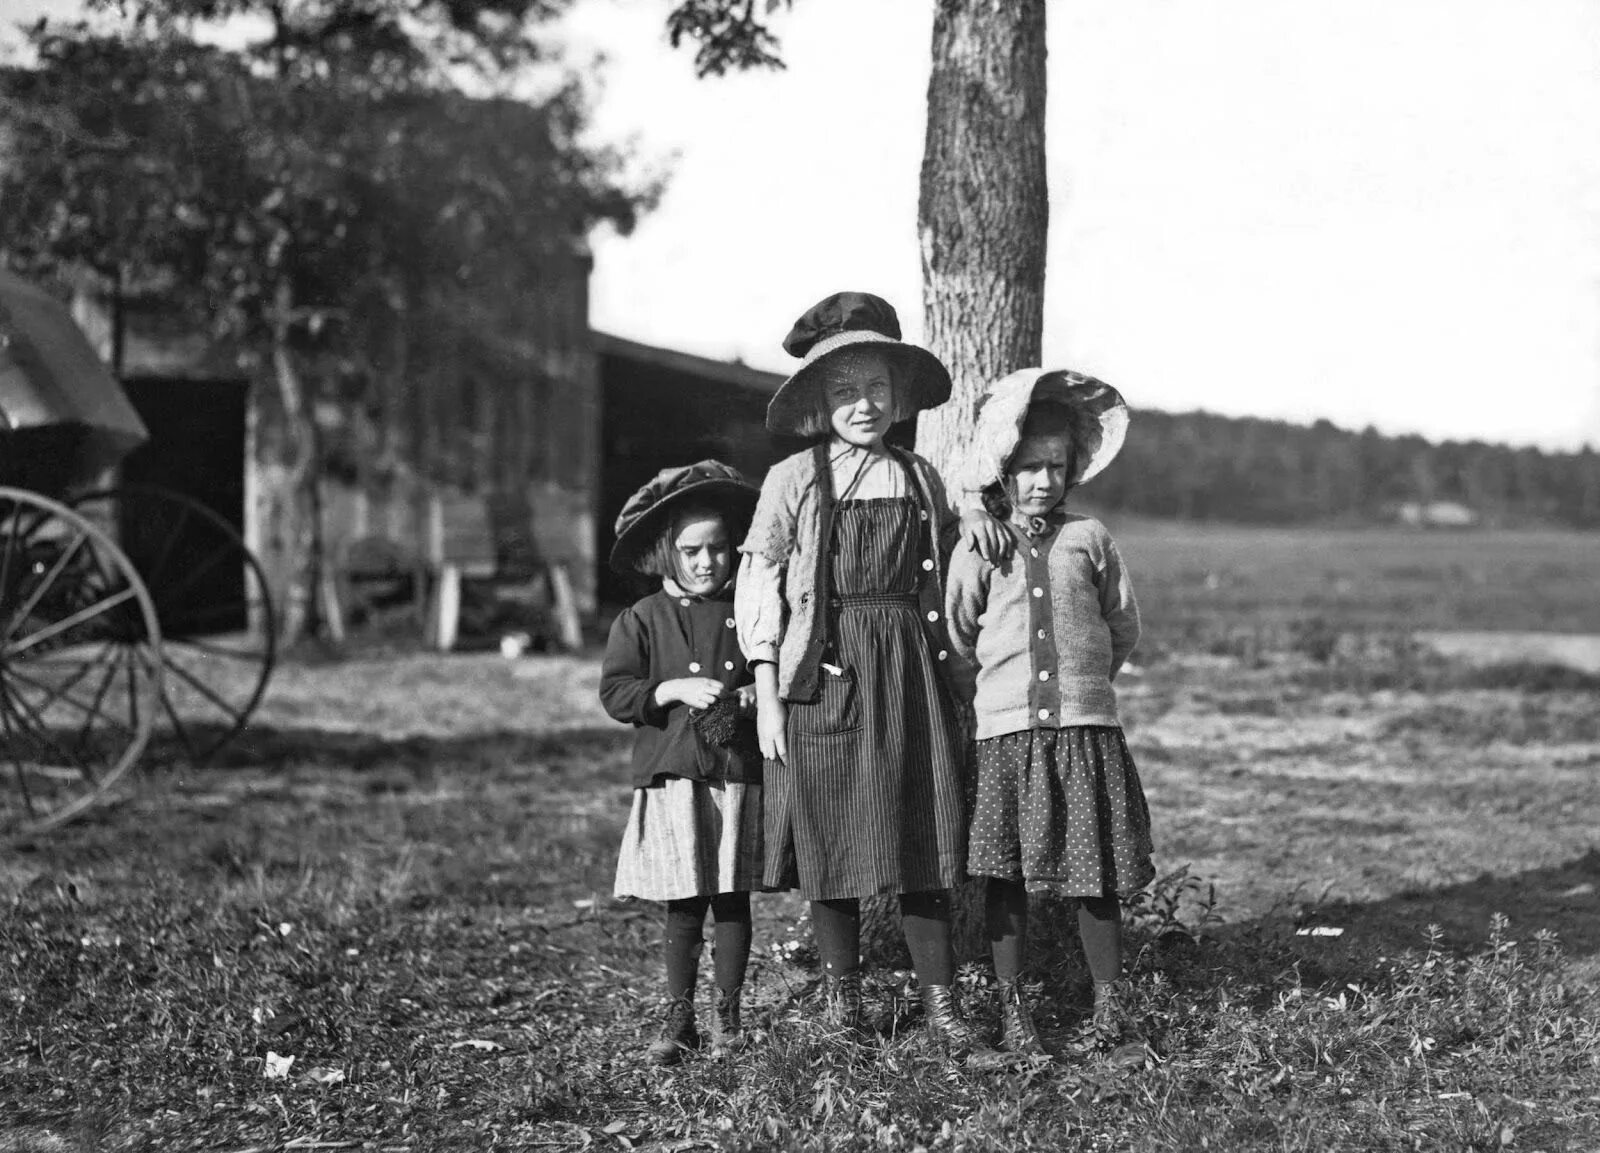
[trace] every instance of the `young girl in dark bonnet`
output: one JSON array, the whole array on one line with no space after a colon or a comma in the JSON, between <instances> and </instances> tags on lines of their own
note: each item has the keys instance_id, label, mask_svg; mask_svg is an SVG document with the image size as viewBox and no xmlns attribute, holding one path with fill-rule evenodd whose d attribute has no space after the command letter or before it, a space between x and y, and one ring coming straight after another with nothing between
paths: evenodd
<instances>
[{"instance_id":1,"label":"young girl in dark bonnet","mask_svg":"<svg viewBox=\"0 0 1600 1153\"><path fill-rule=\"evenodd\" d=\"M1121 449L1128 409L1115 390L1090 376L1032 368L1012 374L990 388L980 410L967 481L1005 521L1017 547L999 564L959 552L951 562L947 592L950 632L973 703L976 725L976 800L970 829L968 871L987 880L987 920L1001 997L1003 1046L1022 1056L1043 1053L1019 981L1027 934L1028 892L1050 892L1077 899L1079 929L1095 989L1095 1023L1102 1035L1116 1030L1121 967L1120 902L1153 879L1149 815L1141 784L1121 728L1112 683L1138 639L1141 622L1127 571L1109 533L1097 520L1065 510L1066 492L1101 471Z\"/></svg>"},{"instance_id":2,"label":"young girl in dark bonnet","mask_svg":"<svg viewBox=\"0 0 1600 1153\"><path fill-rule=\"evenodd\" d=\"M754 691L736 638L731 583L733 549L746 527L758 493L737 471L717 461L664 470L629 499L618 518L611 567L660 577L662 587L620 614L612 626L603 663L600 696L607 713L638 730L632 757L634 796L617 868L615 895L665 902L666 998L659 1035L645 1055L652 1064L671 1064L701 1045L694 1004L703 925L708 909L714 918L714 966L717 989L711 1032L717 1050L735 1046L741 1037L740 1001L752 938L749 893L760 886L762 868L761 761L753 724Z\"/></svg>"},{"instance_id":3,"label":"young girl in dark bonnet","mask_svg":"<svg viewBox=\"0 0 1600 1153\"><path fill-rule=\"evenodd\" d=\"M950 375L932 353L901 341L898 320L887 302L869 294L841 292L802 315L783 345L805 363L775 393L766 416L770 432L810 438L812 445L770 469L744 546L736 615L742 646L756 674L759 740L766 758L766 886L799 890L810 902L831 1024L854 1031L863 1022L859 965L860 897L897 893L930 1034L956 1056L984 1050L954 1005L949 890L966 876L963 754L945 674L950 653L944 625L941 572L958 524L937 473L920 456L885 444L889 426L948 399ZM975 508L967 519L969 533L990 547L991 519Z\"/></svg>"}]
</instances>

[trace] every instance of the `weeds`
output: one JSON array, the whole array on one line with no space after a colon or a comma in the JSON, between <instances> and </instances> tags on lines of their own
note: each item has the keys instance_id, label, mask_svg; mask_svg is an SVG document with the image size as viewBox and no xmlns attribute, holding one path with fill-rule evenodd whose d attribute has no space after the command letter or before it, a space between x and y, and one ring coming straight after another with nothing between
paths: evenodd
<instances>
[{"instance_id":1,"label":"weeds","mask_svg":"<svg viewBox=\"0 0 1600 1153\"><path fill-rule=\"evenodd\" d=\"M1325 906L1222 919L1216 887L1187 869L1171 869L1125 908L1130 1060L1085 1037L1091 987L1069 902L1037 902L1026 979L1053 1060L982 1074L951 1065L922 1041L920 1012L887 923L867 988L881 1031L862 1041L831 1034L820 1022L811 936L797 899L761 896L746 1022L755 1042L734 1059L700 1056L666 1072L642 1064L660 979L656 910L603 898L627 791L626 734L576 728L560 742L518 736L339 743L296 734L260 737L266 766L206 774L183 792L152 792L0 865L0 1149L290 1149L294 1144L398 1149L1047 1150L1162 1149L1580 1149L1600 1146L1600 998L1551 935L1497 916L1480 944L1458 951L1417 924L1411 949L1298 933L1360 910ZM960 995L968 1012L994 1029L993 977L981 960L961 967ZM196 799L200 787L228 796L226 808Z\"/></svg>"}]
</instances>

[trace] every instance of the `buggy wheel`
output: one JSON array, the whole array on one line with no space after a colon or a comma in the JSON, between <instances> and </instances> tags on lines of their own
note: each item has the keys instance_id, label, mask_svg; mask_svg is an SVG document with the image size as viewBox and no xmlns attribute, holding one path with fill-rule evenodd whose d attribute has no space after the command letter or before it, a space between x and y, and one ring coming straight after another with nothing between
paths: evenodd
<instances>
[{"instance_id":1,"label":"buggy wheel","mask_svg":"<svg viewBox=\"0 0 1600 1153\"><path fill-rule=\"evenodd\" d=\"M0 830L35 833L59 825L93 805L135 764L150 737L161 694L160 633L154 605L131 562L104 532L68 507L24 490L0 488Z\"/></svg>"},{"instance_id":2,"label":"buggy wheel","mask_svg":"<svg viewBox=\"0 0 1600 1153\"><path fill-rule=\"evenodd\" d=\"M276 661L276 622L264 571L231 523L207 506L183 494L155 486L129 485L74 497L73 507L115 537L138 571L153 601L161 632L162 691L159 722L177 744L173 750L196 767L206 764L243 729L262 697Z\"/></svg>"}]
</instances>

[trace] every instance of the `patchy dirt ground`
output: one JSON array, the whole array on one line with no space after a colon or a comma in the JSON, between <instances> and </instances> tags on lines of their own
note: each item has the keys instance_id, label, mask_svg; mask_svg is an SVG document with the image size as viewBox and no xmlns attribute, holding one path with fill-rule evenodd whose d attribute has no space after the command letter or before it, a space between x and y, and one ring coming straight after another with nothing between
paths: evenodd
<instances>
[{"instance_id":1,"label":"patchy dirt ground","mask_svg":"<svg viewBox=\"0 0 1600 1153\"><path fill-rule=\"evenodd\" d=\"M1121 687L1125 718L1151 803L1161 859L1215 880L1229 920L1259 916L1278 903L1340 905L1348 943L1367 937L1396 948L1415 943L1424 925L1436 920L1460 946L1483 941L1492 912L1504 912L1522 933L1543 927L1557 931L1592 973L1600 947L1600 716L1592 689L1532 694L1514 690L1323 692L1297 687L1284 663L1253 669L1220 660L1177 662Z\"/></svg>"},{"instance_id":2,"label":"patchy dirt ground","mask_svg":"<svg viewBox=\"0 0 1600 1153\"><path fill-rule=\"evenodd\" d=\"M1553 1138L1525 1148L1583 1148L1600 1114L1573 1085L1600 1069L1565 1000L1528 1013L1551 1024L1539 1043L1518 1041L1526 1069L1474 1065L1484 1040L1444 1043L1420 1006L1476 1021L1481 994L1431 989L1428 965L1402 983L1371 959L1426 947L1426 925L1439 923L1446 950L1502 956L1490 916L1503 912L1515 938L1549 928L1564 941L1563 989L1600 978L1600 730L1591 690L1352 691L1287 658L1252 667L1223 657L1160 660L1121 685L1128 728L1152 804L1160 865L1213 880L1224 923L1181 971L1141 953L1142 987L1166 1024L1164 1058L1134 1083L1075 1066L1041 1089L1030 1074L997 1091L890 1044L868 1070L805 1035L810 984L800 903L788 896L759 897L753 1016L772 1038L748 1067L702 1063L666 1080L637 1065L658 985L655 910L608 899L617 835L627 808L627 732L599 712L593 658L421 657L286 667L245 739L207 771L155 768L114 808L0 857L0 1129L15 1148L321 1148L760 1147L824 1140L836 1147L1087 1147L1126 1121L1116 1147L1194 1148L1201 1135L1249 1114L1231 1148L1275 1148L1308 1131L1358 1142L1413 1132L1464 1148L1539 1118ZM1350 1070L1371 1054L1385 1072L1336 1082L1320 1066L1340 1022L1295 973L1358 985L1390 980L1400 999L1350 1023ZM1082 1020L1084 989L1070 937L1043 926L1034 954L1046 983L1046 1036L1064 1037ZM875 984L899 1028L911 1012L891 966ZM1490 1108L1476 1086L1491 1068L1521 1105ZM741 1146L728 1110L756 1110L767 1137ZM1306 1016L1266 1040L1250 1031L1304 1003ZM1224 1006L1254 981L1266 991L1232 1017ZM1476 962L1460 977L1522 992ZM1379 1032L1404 1018L1412 1031L1379 1045ZM1340 936L1296 936L1296 926L1344 929ZM1435 1043L1454 1065L1423 1061Z\"/></svg>"},{"instance_id":3,"label":"patchy dirt ground","mask_svg":"<svg viewBox=\"0 0 1600 1153\"><path fill-rule=\"evenodd\" d=\"M1600 934L1600 883L1600 712L1591 691L1525 693L1519 690L1323 691L1296 683L1297 662L1287 656L1253 668L1227 657L1169 658L1122 681L1119 690L1126 724L1152 806L1159 867L1187 867L1218 885L1221 911L1232 920L1257 916L1285 903L1335 902L1404 909L1408 924L1426 907L1453 931L1480 938L1495 908L1522 922L1525 909L1567 937ZM429 777L428 804L551 777L551 747L591 749L592 771L542 785L528 799L544 822L620 827L630 797L616 770L628 737L598 706L598 661L575 657L424 656L297 667L278 680L250 732L224 758L228 772L151 774L139 804L217 806L243 791L340 793L332 780L310 785L319 768L355 771L365 797L383 780ZM430 774L435 752L482 761L482 773ZM608 862L601 859L580 880L585 891L609 892Z\"/></svg>"}]
</instances>

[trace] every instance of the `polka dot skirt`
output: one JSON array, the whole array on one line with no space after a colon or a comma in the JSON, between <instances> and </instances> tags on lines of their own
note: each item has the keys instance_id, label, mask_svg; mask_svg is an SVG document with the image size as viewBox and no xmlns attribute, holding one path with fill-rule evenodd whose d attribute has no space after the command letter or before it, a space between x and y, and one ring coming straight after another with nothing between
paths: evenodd
<instances>
[{"instance_id":1,"label":"polka dot skirt","mask_svg":"<svg viewBox=\"0 0 1600 1153\"><path fill-rule=\"evenodd\" d=\"M1140 780L1120 726L1069 726L1058 730L1034 729L979 741L976 748L976 784L968 850L968 873L1025 883L1027 889L1052 891L1065 896L1129 896L1154 879L1149 813Z\"/></svg>"}]
</instances>

